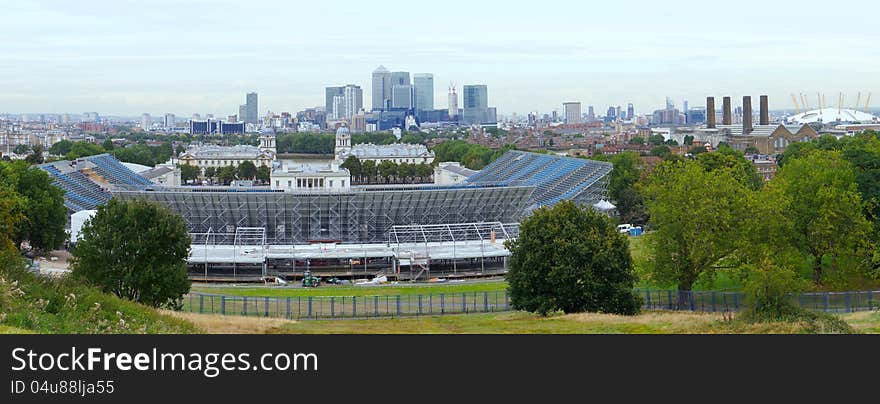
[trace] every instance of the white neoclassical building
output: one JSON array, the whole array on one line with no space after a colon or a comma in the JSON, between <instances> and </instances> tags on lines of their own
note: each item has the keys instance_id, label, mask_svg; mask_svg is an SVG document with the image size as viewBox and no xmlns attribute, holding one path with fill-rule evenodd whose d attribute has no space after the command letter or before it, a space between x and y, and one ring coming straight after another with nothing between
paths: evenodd
<instances>
[{"instance_id":1,"label":"white neoclassical building","mask_svg":"<svg viewBox=\"0 0 880 404\"><path fill-rule=\"evenodd\" d=\"M337 129L336 138L335 156L338 161L343 162L350 156L355 156L362 162L369 160L373 160L377 165L384 161L390 161L396 164L406 163L413 164L431 164L435 157L434 152L428 150L426 146L419 144L396 143L387 145L363 144L352 145L351 136L348 128L344 126Z\"/></svg>"},{"instance_id":2,"label":"white neoclassical building","mask_svg":"<svg viewBox=\"0 0 880 404\"><path fill-rule=\"evenodd\" d=\"M351 187L350 172L340 167L338 162L334 160L328 163L308 164L295 164L287 162L276 163L276 167L271 174L271 189L278 190L301 192L316 191L348 191Z\"/></svg>"},{"instance_id":3,"label":"white neoclassical building","mask_svg":"<svg viewBox=\"0 0 880 404\"><path fill-rule=\"evenodd\" d=\"M219 168L232 165L237 166L246 161L250 161L257 167L264 166L271 167L275 156L274 150L265 150L259 147L247 145L227 146L204 145L202 146L193 146L186 150L179 158L180 164L187 165L196 166L203 169L210 167Z\"/></svg>"}]
</instances>

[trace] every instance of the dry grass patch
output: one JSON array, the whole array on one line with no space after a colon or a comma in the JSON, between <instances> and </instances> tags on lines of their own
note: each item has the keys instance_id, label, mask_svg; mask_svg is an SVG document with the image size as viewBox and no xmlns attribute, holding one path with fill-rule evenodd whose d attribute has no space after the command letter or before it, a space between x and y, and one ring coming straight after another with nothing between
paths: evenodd
<instances>
[{"instance_id":1,"label":"dry grass patch","mask_svg":"<svg viewBox=\"0 0 880 404\"><path fill-rule=\"evenodd\" d=\"M249 317L226 315L203 314L163 310L164 313L190 322L192 323L203 332L209 334L263 334L278 333L282 327L297 323L294 321L272 318Z\"/></svg>"}]
</instances>

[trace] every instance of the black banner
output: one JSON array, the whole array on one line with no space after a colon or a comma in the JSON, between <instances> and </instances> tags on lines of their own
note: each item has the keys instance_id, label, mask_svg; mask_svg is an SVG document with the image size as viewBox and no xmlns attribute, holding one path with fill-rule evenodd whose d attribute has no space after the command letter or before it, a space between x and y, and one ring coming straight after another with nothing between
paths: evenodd
<instances>
[{"instance_id":1,"label":"black banner","mask_svg":"<svg viewBox=\"0 0 880 404\"><path fill-rule=\"evenodd\" d=\"M519 402L526 397L572 397L550 401L584 401L596 397L633 399L638 396L674 399L670 394L691 394L700 389L731 394L787 388L786 381L802 383L819 380L824 387L842 381L852 393L854 388L871 386L877 371L859 371L859 363L876 363L876 338L860 336L643 336L577 335L573 336L427 335L394 336L372 335L165 336L9 335L0 337L0 350L5 402L134 402L175 403L184 401L249 403L266 399L290 401L308 399L336 402L343 400L405 402L442 400L462 403L487 400Z\"/></svg>"}]
</instances>

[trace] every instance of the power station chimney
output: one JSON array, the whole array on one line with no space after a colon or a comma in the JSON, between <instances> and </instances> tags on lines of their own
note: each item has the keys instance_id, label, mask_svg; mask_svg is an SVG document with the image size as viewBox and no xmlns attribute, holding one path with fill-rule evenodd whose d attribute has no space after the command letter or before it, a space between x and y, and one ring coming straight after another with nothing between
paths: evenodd
<instances>
[{"instance_id":1,"label":"power station chimney","mask_svg":"<svg viewBox=\"0 0 880 404\"><path fill-rule=\"evenodd\" d=\"M760 95L760 110L759 125L769 125L768 95Z\"/></svg>"},{"instance_id":2,"label":"power station chimney","mask_svg":"<svg viewBox=\"0 0 880 404\"><path fill-rule=\"evenodd\" d=\"M723 98L723 108L722 125L732 125L731 112L731 99L728 95Z\"/></svg>"},{"instance_id":3,"label":"power station chimney","mask_svg":"<svg viewBox=\"0 0 880 404\"><path fill-rule=\"evenodd\" d=\"M714 97L707 97L706 104L706 127L709 129L714 129L716 126Z\"/></svg>"},{"instance_id":4,"label":"power station chimney","mask_svg":"<svg viewBox=\"0 0 880 404\"><path fill-rule=\"evenodd\" d=\"M752 113L751 96L744 96L742 108L743 108L743 135L751 133L753 129L752 120Z\"/></svg>"}]
</instances>

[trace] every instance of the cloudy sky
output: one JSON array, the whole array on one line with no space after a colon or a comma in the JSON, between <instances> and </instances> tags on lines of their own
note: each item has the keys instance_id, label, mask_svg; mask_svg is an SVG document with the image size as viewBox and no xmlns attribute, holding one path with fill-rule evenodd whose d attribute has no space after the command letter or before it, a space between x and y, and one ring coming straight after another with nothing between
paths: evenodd
<instances>
[{"instance_id":1,"label":"cloudy sky","mask_svg":"<svg viewBox=\"0 0 880 404\"><path fill-rule=\"evenodd\" d=\"M603 112L611 105L635 104L636 112L648 112L662 105L666 96L698 106L707 95L770 94L772 108L792 108L790 93L808 93L815 107L816 92L824 92L830 104L841 90L854 105L857 92L873 91L880 104L880 48L876 45L879 2L838 0L830 7L817 7L802 1L586 1L422 1L116 0L17 0L3 3L0 47L0 113L99 111L103 116L174 113L185 116L194 113L235 114L247 91L260 93L260 113L290 111L323 104L323 87L351 83L363 86L366 106L370 105L370 74L380 63L389 69L435 74L435 107L445 108L448 84L488 84L490 101L503 114L559 110L563 101L580 101Z\"/></svg>"}]
</instances>

